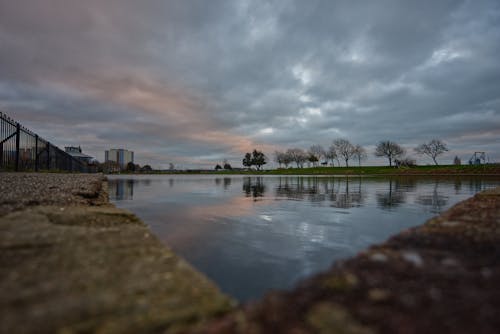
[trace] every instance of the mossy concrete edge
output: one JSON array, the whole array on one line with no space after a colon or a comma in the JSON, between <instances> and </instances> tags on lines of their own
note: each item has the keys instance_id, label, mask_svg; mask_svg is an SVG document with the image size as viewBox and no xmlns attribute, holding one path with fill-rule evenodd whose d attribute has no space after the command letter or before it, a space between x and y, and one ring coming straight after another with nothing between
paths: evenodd
<instances>
[{"instance_id":1,"label":"mossy concrete edge","mask_svg":"<svg viewBox=\"0 0 500 334\"><path fill-rule=\"evenodd\" d=\"M51 200L49 205L36 205L31 201L25 201L23 206L16 205L0 218L0 329L1 333L176 333L199 328L209 320L222 315L233 309L235 304L233 300L221 293L211 281L180 258L154 236L143 222L130 212L117 208L108 202L105 180L100 178L100 185L91 188L98 191L90 195L85 191L74 191L71 196L83 196L85 201L64 199L61 205Z\"/></svg>"}]
</instances>

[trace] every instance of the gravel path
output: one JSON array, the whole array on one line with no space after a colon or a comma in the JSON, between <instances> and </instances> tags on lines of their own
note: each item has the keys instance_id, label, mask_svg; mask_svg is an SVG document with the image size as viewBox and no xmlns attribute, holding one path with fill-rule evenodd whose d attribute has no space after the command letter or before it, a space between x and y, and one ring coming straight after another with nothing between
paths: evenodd
<instances>
[{"instance_id":1,"label":"gravel path","mask_svg":"<svg viewBox=\"0 0 500 334\"><path fill-rule=\"evenodd\" d=\"M103 187L104 176L100 174L74 174L52 173L0 173L0 216L4 215L10 212L32 206L41 205L56 205L63 206L86 205L100 205L109 203L106 191L106 187Z\"/></svg>"}]
</instances>

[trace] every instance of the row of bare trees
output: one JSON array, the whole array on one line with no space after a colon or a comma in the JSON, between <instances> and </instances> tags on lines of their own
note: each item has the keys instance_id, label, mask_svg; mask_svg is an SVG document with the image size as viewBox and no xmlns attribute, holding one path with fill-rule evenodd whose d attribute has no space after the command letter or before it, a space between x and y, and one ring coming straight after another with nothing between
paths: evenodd
<instances>
[{"instance_id":1,"label":"row of bare trees","mask_svg":"<svg viewBox=\"0 0 500 334\"><path fill-rule=\"evenodd\" d=\"M337 165L340 166L340 161L343 160L346 166L349 167L349 160L356 159L360 165L362 160L366 159L367 155L366 150L360 145L354 145L345 139L335 139L328 149L326 149L320 145L313 145L307 151L300 148L292 148L285 151L276 151L274 154L274 158L281 168L283 166L287 168L291 164L295 164L297 168L302 168L305 163L311 164L314 166L331 164L333 166L337 161Z\"/></svg>"},{"instance_id":2,"label":"row of bare trees","mask_svg":"<svg viewBox=\"0 0 500 334\"><path fill-rule=\"evenodd\" d=\"M410 164L414 165L415 161L409 158L405 158L406 151L403 147L396 143L391 141L380 141L376 147L375 152L375 156L382 157L386 157L389 161L389 165L392 166L392 163L395 162L399 165L402 161L404 165L405 164ZM448 149L446 144L442 141L438 139L433 139L427 143L423 143L414 148L415 152L420 155L426 155L431 158L436 165L438 165L437 160L436 160L438 156L450 150Z\"/></svg>"},{"instance_id":3,"label":"row of bare trees","mask_svg":"<svg viewBox=\"0 0 500 334\"><path fill-rule=\"evenodd\" d=\"M315 167L320 164L324 166L329 165L335 166L335 161L339 167L341 161L345 162L345 166L349 167L349 160L356 160L360 167L361 161L367 159L367 150L360 145L351 144L347 139L335 139L327 149L320 145L313 145L307 151L300 148L291 148L285 151L275 151L274 156L274 160L279 164L280 168L295 164L297 168L302 168L306 163ZM375 156L387 158L390 166L394 163L398 165L403 164L415 164L414 160L405 157L406 151L402 146L392 141L380 141L377 145L374 154ZM436 158L448 150L447 145L438 139L434 139L429 142L420 145L413 149L417 154L426 155L432 158L435 164L438 165Z\"/></svg>"}]
</instances>

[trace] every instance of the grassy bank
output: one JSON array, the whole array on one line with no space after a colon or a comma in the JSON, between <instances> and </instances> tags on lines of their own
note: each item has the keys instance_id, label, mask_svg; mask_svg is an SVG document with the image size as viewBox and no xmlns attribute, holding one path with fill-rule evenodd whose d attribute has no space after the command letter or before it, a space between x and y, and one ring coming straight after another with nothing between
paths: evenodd
<instances>
[{"instance_id":1,"label":"grassy bank","mask_svg":"<svg viewBox=\"0 0 500 334\"><path fill-rule=\"evenodd\" d=\"M284 175L293 174L316 175L327 175L331 174L340 175L426 175L430 174L445 175L450 174L454 175L481 174L487 174L500 175L500 165L496 164L494 165L472 166L465 165L459 166L452 165L434 166L417 166L409 168L407 167L398 168L385 166L369 166L337 167L318 167L298 169L279 169L262 172L265 173Z\"/></svg>"},{"instance_id":2,"label":"grassy bank","mask_svg":"<svg viewBox=\"0 0 500 334\"><path fill-rule=\"evenodd\" d=\"M405 167L399 168L383 166L323 167L276 169L258 171L254 170L250 171L233 170L209 171L198 170L184 171L155 171L147 173L137 173L140 174L202 174L233 175L238 174L261 175L500 175L500 164L491 164L487 165L475 166L464 165L458 166L454 165L426 166ZM135 174L133 173L121 173L124 174Z\"/></svg>"}]
</instances>

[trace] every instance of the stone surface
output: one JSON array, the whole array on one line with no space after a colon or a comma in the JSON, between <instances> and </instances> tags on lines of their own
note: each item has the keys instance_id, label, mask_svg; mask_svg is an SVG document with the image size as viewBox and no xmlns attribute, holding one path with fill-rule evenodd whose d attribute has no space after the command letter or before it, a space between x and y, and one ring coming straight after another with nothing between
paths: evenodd
<instances>
[{"instance_id":1,"label":"stone surface","mask_svg":"<svg viewBox=\"0 0 500 334\"><path fill-rule=\"evenodd\" d=\"M58 205L62 206L75 205L100 205L108 203L107 190L104 177L100 174L79 174L47 173L0 173L0 216L4 215L9 212L27 207L42 205Z\"/></svg>"},{"instance_id":2,"label":"stone surface","mask_svg":"<svg viewBox=\"0 0 500 334\"><path fill-rule=\"evenodd\" d=\"M500 188L483 192L459 204L423 225L406 231L390 239L385 243L371 248L352 259L336 264L327 272L315 276L299 284L293 291L269 293L262 301L243 307L237 311L208 325L195 333L429 333L498 333L500 326Z\"/></svg>"},{"instance_id":3,"label":"stone surface","mask_svg":"<svg viewBox=\"0 0 500 334\"><path fill-rule=\"evenodd\" d=\"M0 236L0 333L178 333L200 325L209 319L224 313L232 308L232 301L221 293L212 283L158 241L144 224L133 215L108 203L102 176L63 174L0 174L1 199Z\"/></svg>"}]
</instances>

